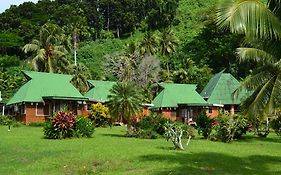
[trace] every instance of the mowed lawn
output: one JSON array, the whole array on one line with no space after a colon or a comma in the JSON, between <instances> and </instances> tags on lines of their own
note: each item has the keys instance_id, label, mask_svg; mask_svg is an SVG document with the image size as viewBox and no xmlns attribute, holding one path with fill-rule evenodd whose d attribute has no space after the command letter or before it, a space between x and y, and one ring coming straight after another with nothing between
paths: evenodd
<instances>
[{"instance_id":1,"label":"mowed lawn","mask_svg":"<svg viewBox=\"0 0 281 175\"><path fill-rule=\"evenodd\" d=\"M248 135L246 139L228 144L203 140L198 137L191 141L190 146L184 151L179 151L173 150L172 144L164 139L149 140L123 137L125 131L125 127L103 128L97 128L92 139L83 139L49 140L43 138L42 128L26 127L12 128L12 131L8 132L6 127L0 125L0 174L6 175L11 174L89 174L153 174L157 175L176 174L260 174L264 175L269 174L281 174L281 139L276 136L272 133L269 138L261 139Z\"/></svg>"}]
</instances>

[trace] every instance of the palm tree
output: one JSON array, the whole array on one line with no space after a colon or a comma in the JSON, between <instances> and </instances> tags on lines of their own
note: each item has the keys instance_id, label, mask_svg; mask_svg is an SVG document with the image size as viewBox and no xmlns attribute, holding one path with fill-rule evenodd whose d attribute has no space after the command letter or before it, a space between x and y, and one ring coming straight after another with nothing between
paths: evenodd
<instances>
[{"instance_id":1,"label":"palm tree","mask_svg":"<svg viewBox=\"0 0 281 175\"><path fill-rule=\"evenodd\" d=\"M48 23L43 25L40 31L39 36L39 40L35 39L29 44L27 44L23 47L23 51L26 53L31 52L34 54L33 63L34 68L36 71L51 72L49 73L60 71L60 68L55 68L57 63L58 65L60 61L65 63L67 62L65 56L65 54L69 49L70 44L69 37L67 37L63 34L63 30L58 26L54 24ZM66 64L62 64L60 65L64 65Z\"/></svg>"},{"instance_id":2,"label":"palm tree","mask_svg":"<svg viewBox=\"0 0 281 175\"><path fill-rule=\"evenodd\" d=\"M75 87L79 89L80 92L85 93L89 88L89 86L87 82L88 79L91 79L91 75L89 70L84 64L80 63L76 65L73 64L68 67L69 72L68 73L72 75L73 75L73 77L72 82Z\"/></svg>"},{"instance_id":3,"label":"palm tree","mask_svg":"<svg viewBox=\"0 0 281 175\"><path fill-rule=\"evenodd\" d=\"M147 32L144 37L140 44L140 54L146 56L150 56L156 54L158 45L157 40L155 36L152 32Z\"/></svg>"},{"instance_id":4,"label":"palm tree","mask_svg":"<svg viewBox=\"0 0 281 175\"><path fill-rule=\"evenodd\" d=\"M118 83L114 85L110 91L111 95L108 96L109 100L109 108L113 117L118 118L122 118L126 119L127 123L127 129L128 135L132 135L132 120L141 110L142 109L140 92L139 91L136 87L135 85L130 82L118 82Z\"/></svg>"},{"instance_id":5,"label":"palm tree","mask_svg":"<svg viewBox=\"0 0 281 175\"><path fill-rule=\"evenodd\" d=\"M237 52L241 61L254 61L260 66L250 76L246 78L241 87L240 90L244 87L254 91L252 95L242 103L243 112L250 117L262 116L274 113L275 109L281 106L281 101L279 98L281 94L281 52L280 54L281 46L281 34L280 7L281 3L280 0L275 1L271 0L266 4L258 0L223 0L220 4L217 14L218 14L218 25L222 28L230 28L231 31L236 33L245 34L246 43L252 47L237 48Z\"/></svg>"},{"instance_id":6,"label":"palm tree","mask_svg":"<svg viewBox=\"0 0 281 175\"><path fill-rule=\"evenodd\" d=\"M174 34L172 30L168 28L164 30L160 39L161 54L166 57L167 60L166 61L167 72L168 80L170 80L169 63L169 58L171 54L175 52L175 48L178 42L177 39Z\"/></svg>"}]
</instances>

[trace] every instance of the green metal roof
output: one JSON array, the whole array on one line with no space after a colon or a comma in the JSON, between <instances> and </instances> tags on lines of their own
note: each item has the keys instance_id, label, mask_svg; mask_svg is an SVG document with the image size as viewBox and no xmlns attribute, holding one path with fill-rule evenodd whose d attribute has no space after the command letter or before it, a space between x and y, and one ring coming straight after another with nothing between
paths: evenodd
<instances>
[{"instance_id":1,"label":"green metal roof","mask_svg":"<svg viewBox=\"0 0 281 175\"><path fill-rule=\"evenodd\" d=\"M108 95L110 94L110 90L115 83L116 85L116 82L108 81L92 80L88 80L89 83L91 88L84 96L97 101L107 102L108 100Z\"/></svg>"},{"instance_id":2,"label":"green metal roof","mask_svg":"<svg viewBox=\"0 0 281 175\"><path fill-rule=\"evenodd\" d=\"M46 99L50 99L75 100L87 100L87 98L83 97L81 93L70 83L72 76L70 75L57 74L47 73L28 71L22 71L28 81L21 87L9 101L7 105L24 102L43 102L45 98Z\"/></svg>"},{"instance_id":3,"label":"green metal roof","mask_svg":"<svg viewBox=\"0 0 281 175\"><path fill-rule=\"evenodd\" d=\"M155 104L153 108L178 107L179 105L198 106L206 106L207 102L196 92L196 85L190 84L179 84L165 83L161 83L160 85L163 89L155 98L152 103Z\"/></svg>"},{"instance_id":4,"label":"green metal roof","mask_svg":"<svg viewBox=\"0 0 281 175\"><path fill-rule=\"evenodd\" d=\"M240 85L239 81L232 76L231 74L227 73L223 73L224 71L224 70L213 76L201 93L201 96L209 100L206 101L210 104L221 104L225 105L230 104L240 104L242 100L246 98L249 94L246 90L242 90L237 97L233 95L234 92Z\"/></svg>"}]
</instances>

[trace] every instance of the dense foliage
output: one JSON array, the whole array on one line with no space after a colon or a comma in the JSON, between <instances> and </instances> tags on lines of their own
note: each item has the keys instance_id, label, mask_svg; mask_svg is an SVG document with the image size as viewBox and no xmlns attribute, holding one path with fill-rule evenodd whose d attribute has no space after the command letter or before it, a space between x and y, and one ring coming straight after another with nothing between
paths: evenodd
<instances>
[{"instance_id":1,"label":"dense foliage","mask_svg":"<svg viewBox=\"0 0 281 175\"><path fill-rule=\"evenodd\" d=\"M89 119L94 122L97 127L101 127L110 125L111 127L112 123L112 119L109 113L109 108L106 106L100 103L97 103L92 105L91 110L89 115Z\"/></svg>"},{"instance_id":2,"label":"dense foliage","mask_svg":"<svg viewBox=\"0 0 281 175\"><path fill-rule=\"evenodd\" d=\"M207 139L211 133L212 132L214 119L211 118L207 116L205 111L202 112L197 116L195 120L198 132L198 134L202 134L205 139Z\"/></svg>"},{"instance_id":3,"label":"dense foliage","mask_svg":"<svg viewBox=\"0 0 281 175\"><path fill-rule=\"evenodd\" d=\"M78 137L89 137L93 134L94 128L94 127L91 121L82 117L78 117L76 118L73 113L59 112L58 112L56 116L52 118L50 122L46 122L44 128L44 136L49 139L60 139L71 138L75 136Z\"/></svg>"},{"instance_id":4,"label":"dense foliage","mask_svg":"<svg viewBox=\"0 0 281 175\"><path fill-rule=\"evenodd\" d=\"M141 87L144 95L143 101L150 102L153 97L152 84L161 81L172 81L176 83L193 83L198 85L197 91L201 91L213 74L225 68L237 78L244 78L251 67L245 64L241 66L235 58L235 49L243 39L240 35L232 34L227 30L219 30L214 23L215 13L214 6L216 1L208 0L152 0L130 1L104 0L100 1L94 0L71 1L57 0L53 1L46 0L36 3L26 2L18 6L12 6L0 15L0 29L4 32L0 34L0 55L16 56L18 60L13 65L17 70L28 69L69 74L74 75L73 83L82 93L88 90L86 79L100 79L119 80L118 76L123 69L115 69L111 66L106 66L108 59L115 61L115 66L127 59L134 69L132 74L137 85ZM24 81L18 79L20 71L16 74L8 72L9 78L16 84L12 87L1 88L5 102ZM74 48L77 52L77 61L84 64L73 65ZM10 67L0 62L0 67L6 70ZM43 33L50 32L49 36ZM32 52L24 54L28 50Z\"/></svg>"},{"instance_id":5,"label":"dense foliage","mask_svg":"<svg viewBox=\"0 0 281 175\"><path fill-rule=\"evenodd\" d=\"M211 135L211 139L215 140L219 140L223 142L228 143L232 142L234 139L238 139L242 137L242 135L246 134L246 132L248 129L248 120L241 116L234 116L225 114L221 114L215 118L215 120L216 124L214 128L214 132L212 136Z\"/></svg>"},{"instance_id":6,"label":"dense foliage","mask_svg":"<svg viewBox=\"0 0 281 175\"><path fill-rule=\"evenodd\" d=\"M168 122L172 122L170 121L162 116L162 115L154 113L152 113L148 116L146 116L139 121L134 127L135 127L135 131L134 135L139 138L151 139L155 139L159 137L159 136L163 136L165 132L165 128L164 125Z\"/></svg>"}]
</instances>

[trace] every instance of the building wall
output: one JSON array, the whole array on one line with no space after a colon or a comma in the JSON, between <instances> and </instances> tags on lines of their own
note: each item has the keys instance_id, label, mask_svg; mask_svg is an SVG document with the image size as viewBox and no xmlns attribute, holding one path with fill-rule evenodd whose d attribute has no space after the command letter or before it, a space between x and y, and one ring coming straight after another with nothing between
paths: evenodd
<instances>
[{"instance_id":1,"label":"building wall","mask_svg":"<svg viewBox=\"0 0 281 175\"><path fill-rule=\"evenodd\" d=\"M36 107L37 103L25 103L25 111L24 113L20 112L15 113L15 116L17 120L26 124L32 123L35 122L44 122L48 120L48 117L53 114L54 102L49 101L44 105L50 105L50 109L49 116L38 115L37 112ZM70 102L65 103L68 105L70 111L72 111L76 114L79 115L88 116L87 105L81 104L77 105L77 110L75 109L73 109L73 104ZM57 100L56 102L58 102Z\"/></svg>"},{"instance_id":2,"label":"building wall","mask_svg":"<svg viewBox=\"0 0 281 175\"><path fill-rule=\"evenodd\" d=\"M220 108L219 107L211 106L213 107L209 107L206 112L209 117L213 118L219 115L219 112Z\"/></svg>"},{"instance_id":3,"label":"building wall","mask_svg":"<svg viewBox=\"0 0 281 175\"><path fill-rule=\"evenodd\" d=\"M24 115L22 115L22 122L26 123L27 124L34 122L42 122L46 121L46 117L48 116L42 116L38 115L37 117L36 110L36 103L26 103L25 106L25 111L26 111Z\"/></svg>"}]
</instances>

